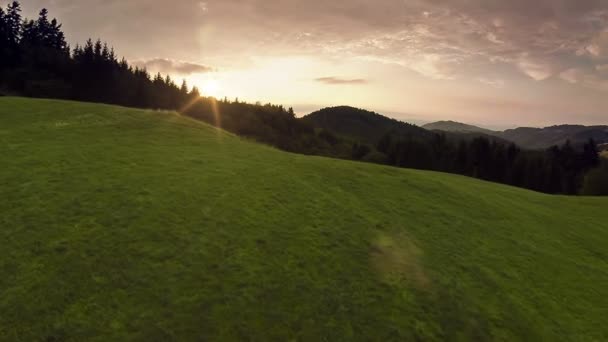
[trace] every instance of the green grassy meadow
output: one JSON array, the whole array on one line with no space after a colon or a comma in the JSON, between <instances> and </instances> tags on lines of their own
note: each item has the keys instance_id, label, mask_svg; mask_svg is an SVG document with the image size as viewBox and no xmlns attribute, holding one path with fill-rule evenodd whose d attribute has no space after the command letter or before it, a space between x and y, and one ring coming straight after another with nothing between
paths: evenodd
<instances>
[{"instance_id":1,"label":"green grassy meadow","mask_svg":"<svg viewBox=\"0 0 608 342\"><path fill-rule=\"evenodd\" d=\"M94 104L4 97L0 99L0 341L133 341L242 340L260 341L427 340L455 340L600 341L608 339L608 198L551 196L453 175L291 154L249 141L177 114Z\"/></svg>"}]
</instances>

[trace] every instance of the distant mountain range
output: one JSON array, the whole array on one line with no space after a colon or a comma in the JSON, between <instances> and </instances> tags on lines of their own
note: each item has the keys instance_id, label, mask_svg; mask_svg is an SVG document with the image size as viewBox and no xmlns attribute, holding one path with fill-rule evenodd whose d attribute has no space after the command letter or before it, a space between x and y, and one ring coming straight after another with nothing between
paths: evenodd
<instances>
[{"instance_id":1,"label":"distant mountain range","mask_svg":"<svg viewBox=\"0 0 608 342\"><path fill-rule=\"evenodd\" d=\"M306 122L319 129L325 129L343 137L370 144L376 144L384 135L406 136L412 139L425 140L432 138L431 132L445 132L448 139L464 139L468 140L481 136L493 139L502 142L512 142L523 148L530 149L545 149L555 145L561 145L569 140L574 145L582 145L592 138L599 144L608 144L608 126L561 125L542 128L524 127L502 131L496 131L468 124L452 121L442 121L426 124L421 127L393 119L374 112L347 106L339 106L321 109L302 118Z\"/></svg>"},{"instance_id":2,"label":"distant mountain range","mask_svg":"<svg viewBox=\"0 0 608 342\"><path fill-rule=\"evenodd\" d=\"M502 132L489 130L475 126L457 122L449 121L440 121L422 126L423 128L435 131L466 133L476 132L495 136L514 143L522 147L530 149L544 149L556 145L561 145L570 140L573 145L580 145L592 138L598 143L608 143L608 126L561 125L542 128L523 127L519 128L506 130Z\"/></svg>"},{"instance_id":3,"label":"distant mountain range","mask_svg":"<svg viewBox=\"0 0 608 342\"><path fill-rule=\"evenodd\" d=\"M608 143L608 126L593 126L571 125L561 125L542 128L529 128L525 127L507 130L500 133L500 136L517 144L523 147L534 149L540 149L563 144L569 140L574 145L580 145L592 138L598 143Z\"/></svg>"}]
</instances>

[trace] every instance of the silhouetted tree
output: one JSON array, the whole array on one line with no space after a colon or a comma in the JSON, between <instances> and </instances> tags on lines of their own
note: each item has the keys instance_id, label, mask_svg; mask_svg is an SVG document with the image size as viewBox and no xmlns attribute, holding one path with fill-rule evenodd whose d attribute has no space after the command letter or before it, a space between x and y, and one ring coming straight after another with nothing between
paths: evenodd
<instances>
[{"instance_id":1,"label":"silhouetted tree","mask_svg":"<svg viewBox=\"0 0 608 342\"><path fill-rule=\"evenodd\" d=\"M19 51L18 47L21 37L22 24L21 9L20 4L15 1L8 5L6 11L0 9L0 57L2 61L0 64L0 72L4 69L15 67L19 59Z\"/></svg>"}]
</instances>

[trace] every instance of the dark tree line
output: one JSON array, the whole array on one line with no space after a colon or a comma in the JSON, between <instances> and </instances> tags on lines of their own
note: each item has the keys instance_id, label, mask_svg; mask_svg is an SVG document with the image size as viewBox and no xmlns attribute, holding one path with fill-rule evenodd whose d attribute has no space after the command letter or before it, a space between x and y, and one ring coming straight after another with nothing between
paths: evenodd
<instances>
[{"instance_id":1,"label":"dark tree line","mask_svg":"<svg viewBox=\"0 0 608 342\"><path fill-rule=\"evenodd\" d=\"M100 41L89 40L83 45L71 49L66 42L61 26L56 19L49 20L47 9L41 10L36 20L22 20L20 4L16 1L7 6L6 10L0 8L0 88L5 93L29 96L68 99L99 102L146 108L176 109L200 95L195 87L190 91L184 81L179 87L169 76L164 77L159 74L152 77L145 69L130 66L124 59L119 60L113 49Z\"/></svg>"},{"instance_id":2,"label":"dark tree line","mask_svg":"<svg viewBox=\"0 0 608 342\"><path fill-rule=\"evenodd\" d=\"M387 134L377 145L377 149L386 155L388 164L403 167L450 172L548 193L563 194L576 194L580 192L585 174L600 164L597 146L592 139L581 147L574 148L569 141L560 147L555 146L545 151L522 150L514 144L507 144L481 136L468 141L463 139L456 143L448 140L441 134L436 134L432 140L424 141L409 139L396 139Z\"/></svg>"},{"instance_id":3,"label":"dark tree line","mask_svg":"<svg viewBox=\"0 0 608 342\"><path fill-rule=\"evenodd\" d=\"M280 105L264 104L251 104L237 101L231 102L226 99L222 100L216 100L212 98L202 98L183 109L182 113L240 135L254 138L282 149L295 152L314 153L315 147L322 149L324 145L315 133L313 127L296 118L292 108L286 109Z\"/></svg>"},{"instance_id":4,"label":"dark tree line","mask_svg":"<svg viewBox=\"0 0 608 342\"><path fill-rule=\"evenodd\" d=\"M406 132L386 135L374 146L356 139L340 136L326 129L315 129L313 125L295 117L293 109L269 104L254 104L203 97L195 86L190 90L185 81L178 86L169 76L151 75L144 69L130 66L124 58L119 60L112 48L100 41L89 40L83 45L69 48L57 19L49 20L47 9L41 10L36 20L23 20L19 2L13 2L4 9L0 8L0 93L37 97L43 97L107 103L143 108L178 110L184 114L204 121L243 136L250 137L288 151L383 163L396 166L450 172L550 193L576 194L581 188L585 173L599 164L596 144L592 140L581 149L567 144L542 152L521 150L517 147L480 137L472 140L455 141L434 133L423 139L413 137Z\"/></svg>"}]
</instances>

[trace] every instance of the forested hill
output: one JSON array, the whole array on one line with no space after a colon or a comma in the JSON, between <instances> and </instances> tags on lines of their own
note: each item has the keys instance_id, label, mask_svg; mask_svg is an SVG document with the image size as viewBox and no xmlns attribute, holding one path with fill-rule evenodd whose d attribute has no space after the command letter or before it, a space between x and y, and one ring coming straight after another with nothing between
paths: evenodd
<instances>
[{"instance_id":1,"label":"forested hill","mask_svg":"<svg viewBox=\"0 0 608 342\"><path fill-rule=\"evenodd\" d=\"M336 133L340 135L349 137L365 143L377 144L381 138L388 134L396 136L406 136L413 139L425 140L431 139L433 135L426 130L417 126L392 119L374 112L347 106L325 108L305 116L303 120L318 128L322 128Z\"/></svg>"}]
</instances>

